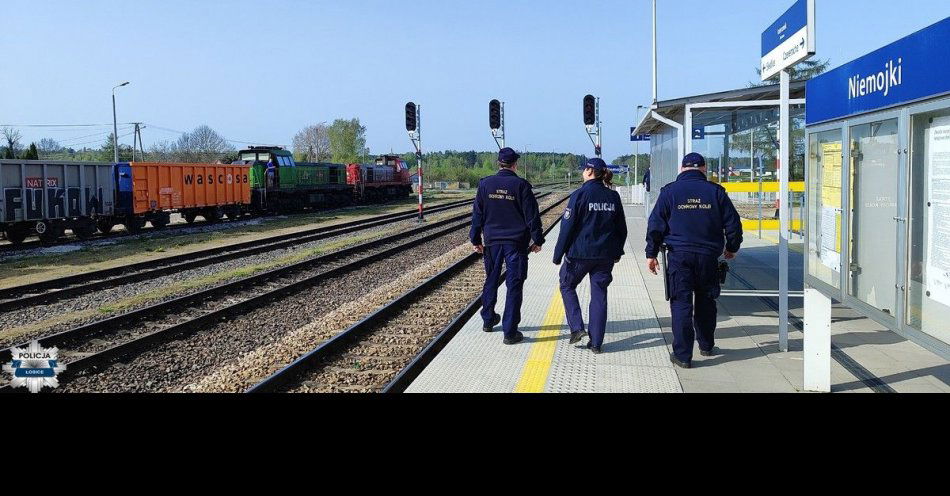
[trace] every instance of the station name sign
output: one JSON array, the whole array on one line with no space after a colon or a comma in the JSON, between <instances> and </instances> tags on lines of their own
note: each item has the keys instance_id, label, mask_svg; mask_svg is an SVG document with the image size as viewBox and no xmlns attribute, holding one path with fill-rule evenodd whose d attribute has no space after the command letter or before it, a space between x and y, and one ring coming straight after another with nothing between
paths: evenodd
<instances>
[{"instance_id":1,"label":"station name sign","mask_svg":"<svg viewBox=\"0 0 950 496\"><path fill-rule=\"evenodd\" d=\"M800 62L815 54L815 0L799 0L762 34L762 45L761 76L763 81Z\"/></svg>"},{"instance_id":2,"label":"station name sign","mask_svg":"<svg viewBox=\"0 0 950 496\"><path fill-rule=\"evenodd\" d=\"M950 92L950 66L945 61L950 40L950 16L935 24L826 73L812 79L806 83L806 123L810 125L887 108L941 95Z\"/></svg>"}]
</instances>

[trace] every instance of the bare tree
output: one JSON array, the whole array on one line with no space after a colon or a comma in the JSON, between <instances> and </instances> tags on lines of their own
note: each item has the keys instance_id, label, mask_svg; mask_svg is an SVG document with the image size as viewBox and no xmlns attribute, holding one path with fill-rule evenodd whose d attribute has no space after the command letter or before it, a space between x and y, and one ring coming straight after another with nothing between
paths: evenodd
<instances>
[{"instance_id":1,"label":"bare tree","mask_svg":"<svg viewBox=\"0 0 950 496\"><path fill-rule=\"evenodd\" d=\"M44 138L39 141L37 145L39 153L41 158L48 158L52 155L64 151L64 149L60 143L53 139L49 138Z\"/></svg>"},{"instance_id":2,"label":"bare tree","mask_svg":"<svg viewBox=\"0 0 950 496\"><path fill-rule=\"evenodd\" d=\"M303 157L305 161L318 162L327 160L331 157L330 148L330 142L327 125L323 122L305 127L294 136L292 144L294 153Z\"/></svg>"},{"instance_id":3,"label":"bare tree","mask_svg":"<svg viewBox=\"0 0 950 496\"><path fill-rule=\"evenodd\" d=\"M5 127L1 130L6 143L6 149L4 158L12 159L16 157L20 150L20 140L22 136L18 130L9 127Z\"/></svg>"},{"instance_id":4,"label":"bare tree","mask_svg":"<svg viewBox=\"0 0 950 496\"><path fill-rule=\"evenodd\" d=\"M226 139L217 133L207 125L200 125L191 132L183 134L174 145L173 154L177 160L184 162L207 163L220 159L225 155L235 150Z\"/></svg>"},{"instance_id":5,"label":"bare tree","mask_svg":"<svg viewBox=\"0 0 950 496\"><path fill-rule=\"evenodd\" d=\"M147 154L149 161L160 162L206 163L214 163L218 161L230 162L230 156L237 151L228 141L206 125L202 125L187 133L182 134L175 142L163 141L154 143L149 149Z\"/></svg>"},{"instance_id":6,"label":"bare tree","mask_svg":"<svg viewBox=\"0 0 950 496\"><path fill-rule=\"evenodd\" d=\"M154 162L175 162L175 153L176 145L168 141L163 141L152 144L148 151L148 160Z\"/></svg>"}]
</instances>

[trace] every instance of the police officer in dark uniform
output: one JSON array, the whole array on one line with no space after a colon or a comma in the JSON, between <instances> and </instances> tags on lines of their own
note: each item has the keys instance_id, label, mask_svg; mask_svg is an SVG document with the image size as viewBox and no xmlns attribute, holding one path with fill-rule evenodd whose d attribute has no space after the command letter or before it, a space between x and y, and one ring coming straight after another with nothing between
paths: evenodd
<instances>
[{"instance_id":1,"label":"police officer in dark uniform","mask_svg":"<svg viewBox=\"0 0 950 496\"><path fill-rule=\"evenodd\" d=\"M671 363L683 368L691 368L694 339L698 341L701 356L715 356L714 341L717 313L716 300L719 296L718 259L720 255L731 260L739 250L743 239L740 217L724 188L705 179L707 170L704 156L691 152L683 160L678 179L661 189L648 223L646 253L649 271L657 275L657 255L665 243L668 253L668 280L674 340Z\"/></svg>"},{"instance_id":2,"label":"police officer in dark uniform","mask_svg":"<svg viewBox=\"0 0 950 496\"><path fill-rule=\"evenodd\" d=\"M576 288L586 276L590 275L591 299L589 307L589 348L596 354L601 353L607 320L607 289L612 280L612 271L615 263L621 258L627 235L627 230L621 198L617 192L610 189L612 175L601 158L592 158L585 164L583 174L584 184L571 195L561 223L561 228L554 254L554 263L560 266L560 289L571 334L570 343L577 343L586 334Z\"/></svg>"},{"instance_id":3,"label":"police officer in dark uniform","mask_svg":"<svg viewBox=\"0 0 950 496\"><path fill-rule=\"evenodd\" d=\"M475 251L484 255L486 278L483 289L481 315L484 323L483 330L490 333L501 320L505 344L515 344L523 340L523 334L517 330L521 319L521 307L523 295L523 285L528 274L528 251L539 252L544 240L539 208L530 183L516 174L519 156L513 149L507 147L500 150L498 157L499 172L480 181L474 203L470 239ZM503 320L495 311L500 274L505 267L507 289Z\"/></svg>"}]
</instances>

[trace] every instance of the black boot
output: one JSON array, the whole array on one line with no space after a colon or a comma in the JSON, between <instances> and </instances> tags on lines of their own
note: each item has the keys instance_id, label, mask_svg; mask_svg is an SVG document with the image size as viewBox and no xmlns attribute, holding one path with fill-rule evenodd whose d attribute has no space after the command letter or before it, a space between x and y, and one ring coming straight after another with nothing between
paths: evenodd
<instances>
[{"instance_id":1,"label":"black boot","mask_svg":"<svg viewBox=\"0 0 950 496\"><path fill-rule=\"evenodd\" d=\"M683 362L677 359L674 354L670 353L670 360L675 366L686 369L690 369L691 367L691 363L689 362Z\"/></svg>"},{"instance_id":2,"label":"black boot","mask_svg":"<svg viewBox=\"0 0 950 496\"><path fill-rule=\"evenodd\" d=\"M483 332L492 332L494 327L500 323L501 319L500 315L496 313L493 318L491 322L483 324Z\"/></svg>"}]
</instances>

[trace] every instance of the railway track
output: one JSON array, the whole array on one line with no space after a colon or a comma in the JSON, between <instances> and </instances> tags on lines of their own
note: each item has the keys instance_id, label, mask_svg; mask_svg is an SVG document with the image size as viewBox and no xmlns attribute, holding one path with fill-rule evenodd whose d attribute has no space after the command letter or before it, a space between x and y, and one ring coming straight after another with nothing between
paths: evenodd
<instances>
[{"instance_id":1,"label":"railway track","mask_svg":"<svg viewBox=\"0 0 950 496\"><path fill-rule=\"evenodd\" d=\"M97 233L88 239L80 239L76 237L65 237L53 244L44 244L38 239L31 239L16 245L7 241L0 232L0 255L13 254L33 249L65 244L85 242L120 237L128 237L160 233L173 235L174 231L201 228L218 225L226 225L230 223L204 221L195 223L178 223L169 225L159 229L152 227L143 227L139 233L131 233L123 231L114 231L106 234ZM567 184L563 181L534 185L535 189L558 186ZM385 206L389 203L374 204L371 206ZM310 211L299 215L308 215L314 213ZM431 209L442 207L449 204L442 204ZM455 203L470 202L470 200L463 200ZM320 212L329 212L333 210L323 210ZM240 218L238 222L245 220L245 218ZM426 212L433 211L428 207Z\"/></svg>"},{"instance_id":2,"label":"railway track","mask_svg":"<svg viewBox=\"0 0 950 496\"><path fill-rule=\"evenodd\" d=\"M234 221L223 222L219 221L215 222L175 223L159 229L152 227L144 227L137 233L131 233L124 231L114 231L105 234L97 233L90 238L84 240L77 237L63 237L58 242L51 244L45 244L38 239L32 239L16 245L0 237L0 255L13 254L33 249L75 243L79 243L117 238L127 238L135 236L159 234L176 235L176 231L192 229L198 230L212 226L229 226L234 222L241 222L255 218L253 217L243 217ZM383 207L391 205L391 203L381 203L347 208L371 207ZM303 213L289 214L290 217L305 215L312 215L315 211L308 211ZM320 213L329 213L338 209L329 209L327 210L319 210ZM462 200L453 203L465 202L471 200ZM444 204L436 207L448 205Z\"/></svg>"},{"instance_id":3,"label":"railway track","mask_svg":"<svg viewBox=\"0 0 950 496\"><path fill-rule=\"evenodd\" d=\"M214 248L117 267L92 271L15 287L0 289L0 313L51 303L75 296L178 272L201 266L210 262L216 263L245 257L351 233L404 220L415 218L417 211L387 214L350 222L317 228ZM472 204L472 200L464 200L431 208L429 214L442 212Z\"/></svg>"},{"instance_id":4,"label":"railway track","mask_svg":"<svg viewBox=\"0 0 950 496\"><path fill-rule=\"evenodd\" d=\"M247 314L253 310L329 281L358 272L360 268L406 253L439 238L469 227L467 214L463 221L455 217L427 225L378 240L354 246L329 255L247 278L194 294L178 298L105 320L74 328L40 340L43 346L58 346L61 352L68 369L58 379L68 385L73 379L90 377L120 360L130 359L159 345ZM252 340L262 333L259 327L249 330L244 339ZM0 361L9 359L9 349L0 353ZM375 280L364 280L360 284L371 288ZM432 256L444 252L445 247L437 247ZM77 385L78 390L89 390ZM0 389L8 392L9 386ZM179 313L175 309L187 309Z\"/></svg>"},{"instance_id":5,"label":"railway track","mask_svg":"<svg viewBox=\"0 0 950 496\"><path fill-rule=\"evenodd\" d=\"M396 299L320 345L249 389L248 393L277 392L402 392L421 371L478 309L484 274L478 263L480 255L470 254L402 295ZM560 219L560 212L554 209L565 201L566 197L544 209L547 235Z\"/></svg>"}]
</instances>

